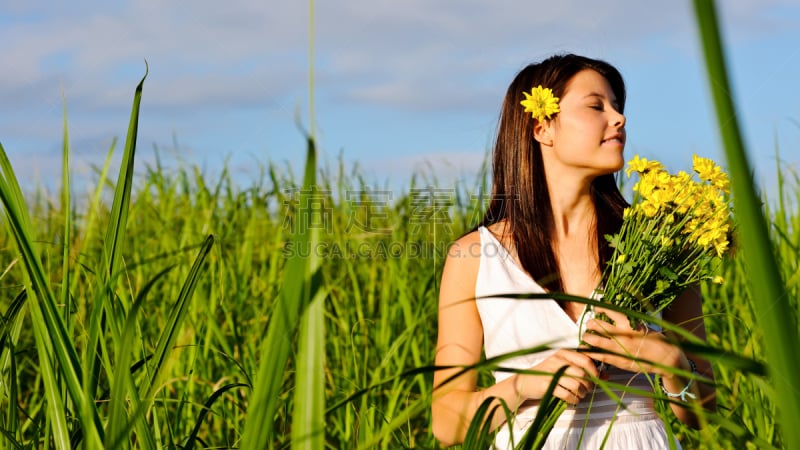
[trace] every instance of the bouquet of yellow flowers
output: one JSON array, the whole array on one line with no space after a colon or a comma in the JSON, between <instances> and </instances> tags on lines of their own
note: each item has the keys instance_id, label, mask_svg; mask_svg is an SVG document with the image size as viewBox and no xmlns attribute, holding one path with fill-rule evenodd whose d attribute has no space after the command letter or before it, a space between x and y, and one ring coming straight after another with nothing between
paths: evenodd
<instances>
[{"instance_id":1,"label":"bouquet of yellow flowers","mask_svg":"<svg viewBox=\"0 0 800 450\"><path fill-rule=\"evenodd\" d=\"M633 171L641 177L633 188L634 196L631 206L624 211L621 229L616 235L606 237L614 250L604 272L603 301L641 313L655 314L667 307L682 292L691 285L703 280L722 281L714 275L715 266L728 249L730 225L729 177L710 159L693 156L693 168L698 180L691 174L682 171L675 175L668 173L660 162L647 160L636 155L628 164L626 174L630 177Z\"/></svg>"}]
</instances>

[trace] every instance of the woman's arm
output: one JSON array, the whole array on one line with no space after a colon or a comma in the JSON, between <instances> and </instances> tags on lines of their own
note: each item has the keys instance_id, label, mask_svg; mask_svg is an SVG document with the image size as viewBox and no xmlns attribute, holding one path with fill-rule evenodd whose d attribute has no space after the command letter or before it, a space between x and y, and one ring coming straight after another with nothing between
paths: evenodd
<instances>
[{"instance_id":1,"label":"woman's arm","mask_svg":"<svg viewBox=\"0 0 800 450\"><path fill-rule=\"evenodd\" d=\"M483 330L475 300L475 287L480 257L480 238L478 233L470 233L454 243L449 250L442 274L439 299L438 337L435 359L435 366L467 366L480 362L483 339ZM455 368L438 370L434 374L434 390L432 408L432 428L435 436L443 445L452 445L462 442L471 421L481 403L490 396L504 398L510 408L516 408L520 401L513 382L505 382L477 392L477 373L471 370L451 380L447 380L463 369ZM502 423L502 414L494 414L493 427Z\"/></svg>"},{"instance_id":2,"label":"woman's arm","mask_svg":"<svg viewBox=\"0 0 800 450\"><path fill-rule=\"evenodd\" d=\"M470 370L448 381L462 369L458 367L436 371L434 375L434 390L432 408L432 428L435 436L443 445L451 445L462 442L479 406L488 398L496 398L490 408L500 405L500 398L513 413L524 400L542 398L555 372L567 365L566 376L559 379L559 385L554 392L555 396L574 404L591 391L592 384L586 379L586 375L597 377L598 373L591 358L576 351L561 349L531 369L544 373L539 375L526 375L516 374L486 389L477 390L477 372ZM475 287L480 257L480 236L475 232L463 237L452 246L445 263L440 288L438 338L435 360L436 366L468 366L478 363L481 357L483 341L483 330L475 299ZM489 419L491 430L505 422L505 415L501 406Z\"/></svg>"},{"instance_id":3,"label":"woman's arm","mask_svg":"<svg viewBox=\"0 0 800 450\"><path fill-rule=\"evenodd\" d=\"M619 313L607 311L608 315L615 321L615 325L594 319L587 322L587 329L595 332L583 335L583 340L589 345L611 352L629 356L621 356L604 353L592 354L595 359L625 370L636 372L643 371L659 375L666 390L672 393L680 393L689 382L689 378L675 374L670 368L676 368L686 372L692 372L689 358L695 363L698 374L712 382L714 378L712 367L708 361L695 355L685 352L668 341L667 337L676 338L668 330L663 333L631 329L627 318ZM698 287L692 287L679 296L662 314L663 319L680 326L705 342L706 335L702 312L702 302ZM690 388L690 392L704 409L716 411L715 389L713 385L695 380ZM670 403L671 408L678 419L695 428L700 426L700 421L692 408L687 408L675 403ZM641 361L648 361L655 364L648 364ZM634 361L631 357L640 361Z\"/></svg>"},{"instance_id":4,"label":"woman's arm","mask_svg":"<svg viewBox=\"0 0 800 450\"><path fill-rule=\"evenodd\" d=\"M667 308L663 312L663 318L682 327L693 334L705 343L707 337L703 318L702 305L702 299L699 288L694 286L688 289ZM687 359L691 359L695 363L698 374L714 383L713 369L709 361L705 359L679 350L677 367L687 372L692 372ZM712 384L695 381L692 386L691 392L706 410L716 411L716 389ZM671 407L676 416L685 423L696 428L700 426L699 420L691 409L671 402ZM661 375L664 386L669 392L678 393L686 386L687 379L671 373Z\"/></svg>"}]
</instances>

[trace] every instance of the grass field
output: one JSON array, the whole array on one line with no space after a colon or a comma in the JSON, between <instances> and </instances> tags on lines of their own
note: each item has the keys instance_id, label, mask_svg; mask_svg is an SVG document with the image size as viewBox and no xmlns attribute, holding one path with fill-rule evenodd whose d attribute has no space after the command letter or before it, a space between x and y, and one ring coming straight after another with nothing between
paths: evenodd
<instances>
[{"instance_id":1,"label":"grass field","mask_svg":"<svg viewBox=\"0 0 800 450\"><path fill-rule=\"evenodd\" d=\"M485 203L486 179L474 185L452 185L418 174L407 191L391 191L367 185L358 171L344 165L318 168L313 139L309 139L307 168L295 175L266 162L258 179L242 186L225 170L213 178L191 164L170 169L157 164L133 173L141 84L137 89L119 175L110 174L108 160L98 173L94 192L74 199L69 184L69 151L65 117L64 176L60 192L21 192L3 149L0 188L4 212L0 224L0 448L437 448L428 424L436 330L437 286L446 245L476 222ZM709 345L704 351L714 363L720 407L700 432L672 423L685 448L785 448L796 442L797 431L778 423L796 423L791 372L781 361L797 359L797 314L800 295L800 178L778 165L773 196L761 208L753 202L736 203L737 251L721 270L724 284L703 286ZM731 159L734 196L745 201L747 180ZM755 208L765 213L766 237L751 231ZM759 249L776 265L772 275L760 275L761 260L756 257ZM778 294L763 294L764 285ZM788 327L794 333L774 334Z\"/></svg>"},{"instance_id":2,"label":"grass field","mask_svg":"<svg viewBox=\"0 0 800 450\"><path fill-rule=\"evenodd\" d=\"M152 432L156 448L185 446L192 439L197 447L239 447L263 343L289 258L319 255L324 304L325 338L325 441L331 449L369 446L433 448L427 406L431 392L431 373L403 374L431 364L435 340L437 284L446 244L473 224L479 211L481 186L414 187L401 194L369 188L344 166L321 172L319 185L308 196L313 202L300 205L302 186L274 166L265 166L260 181L239 187L227 172L214 179L205 178L196 166L167 170L153 166L135 176L126 231L121 237L119 267L107 282L101 276L111 210L90 198L72 201L88 205L83 211L67 208L58 193L38 192L27 194L32 245L56 300L55 310L83 369L93 366L92 390L83 389L108 435L112 417L134 447L140 447L139 430L128 422L138 413L132 400L115 406L113 394L120 384L130 382L139 387L155 381L138 414ZM62 410L68 438L82 447L83 418L69 394L59 360L49 352L51 375L60 397L56 406L46 394L48 387L32 313L30 286L7 220L0 232L3 335L1 422L7 448L12 441L24 447L56 446L53 408ZM781 446L768 384L762 377L729 367L722 360L715 367L719 383L720 416L732 423L724 426L712 424L700 432L677 428L685 442L700 442L733 449L743 442ZM724 267L725 284L704 286L710 345L761 361L765 352L742 251ZM800 222L797 173L781 180L782 196L769 202L772 239L795 311L797 307ZM291 440L296 345L280 381L279 401L274 419L262 424L273 429L271 440L277 448ZM209 235L215 237L197 277L194 292L186 302L156 377L153 360L191 270ZM314 228L320 233L317 243L289 241L292 231L309 233ZM98 194L109 190L111 182L98 182ZM61 338L48 329L51 340Z\"/></svg>"}]
</instances>

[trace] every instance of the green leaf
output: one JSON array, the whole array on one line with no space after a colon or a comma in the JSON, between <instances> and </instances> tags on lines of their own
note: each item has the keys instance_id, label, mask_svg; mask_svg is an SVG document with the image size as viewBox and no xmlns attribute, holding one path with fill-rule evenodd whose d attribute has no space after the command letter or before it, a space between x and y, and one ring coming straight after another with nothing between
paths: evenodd
<instances>
[{"instance_id":1,"label":"green leaf","mask_svg":"<svg viewBox=\"0 0 800 450\"><path fill-rule=\"evenodd\" d=\"M12 437L18 430L20 426L17 411L18 405L16 400L19 393L17 374L17 358L15 350L23 324L27 308L26 305L27 293L24 289L11 302L2 318L2 328L0 332L0 368L0 373L8 374L7 382L2 383L3 396L12 400L7 403L8 409L6 413L5 430Z\"/></svg>"},{"instance_id":2,"label":"green leaf","mask_svg":"<svg viewBox=\"0 0 800 450\"><path fill-rule=\"evenodd\" d=\"M490 429L491 425L491 418L496 414L498 409L503 409L507 422L512 418L512 414L504 400L499 399L500 404L493 407L489 410L490 405L495 401L495 397L487 397L481 404L476 411L474 416L470 423L464 438L463 445L464 448L476 449L491 448L495 433Z\"/></svg>"},{"instance_id":3,"label":"green leaf","mask_svg":"<svg viewBox=\"0 0 800 450\"><path fill-rule=\"evenodd\" d=\"M63 245L62 252L62 260L61 304L64 305L64 320L69 323L71 301L69 288L70 286L70 251L72 222L71 221L72 216L71 211L69 165L69 141L67 117L66 100L64 100L63 112L64 116L63 131L62 164L62 188L61 207L64 219L62 241Z\"/></svg>"},{"instance_id":4,"label":"green leaf","mask_svg":"<svg viewBox=\"0 0 800 450\"><path fill-rule=\"evenodd\" d=\"M324 449L325 425L324 421L325 401L325 381L324 377L325 345L324 290L318 290L316 295L302 317L299 329L298 353L296 363L296 377L294 393L294 408L292 416L292 449Z\"/></svg>"},{"instance_id":5,"label":"green leaf","mask_svg":"<svg viewBox=\"0 0 800 450\"><path fill-rule=\"evenodd\" d=\"M674 281L678 281L679 279L678 275L670 268L666 266L662 266L658 268L658 273L664 277L670 280Z\"/></svg>"},{"instance_id":6,"label":"green leaf","mask_svg":"<svg viewBox=\"0 0 800 450\"><path fill-rule=\"evenodd\" d=\"M52 422L58 445L69 445L69 440L63 441L66 426L62 421L63 415L61 399L59 378L64 382L70 397L77 406L81 423L87 440L87 448L101 448L101 440L100 434L102 429L97 411L92 400L86 396L81 387L81 369L76 351L67 332L47 276L38 254L28 213L20 188L4 148L0 143L0 201L3 205L6 216L24 267L34 334L37 350L42 366L42 373L48 404L48 410L54 414ZM49 359L54 356L58 364L60 378L55 373L56 367Z\"/></svg>"},{"instance_id":7,"label":"green leaf","mask_svg":"<svg viewBox=\"0 0 800 450\"><path fill-rule=\"evenodd\" d=\"M566 402L554 396L554 391L558 384L559 380L564 374L568 367L564 366L554 373L552 378L544 395L541 400L535 417L516 449L520 450L541 449L544 445L551 430L559 416L563 413L567 406Z\"/></svg>"},{"instance_id":8,"label":"green leaf","mask_svg":"<svg viewBox=\"0 0 800 450\"><path fill-rule=\"evenodd\" d=\"M105 266L105 278L101 278L104 283L112 278L120 259L122 239L126 229L131 192L136 144L138 133L138 123L143 84L150 69L145 60L146 71L135 91L132 110L116 188L104 246Z\"/></svg>"},{"instance_id":9,"label":"green leaf","mask_svg":"<svg viewBox=\"0 0 800 450\"><path fill-rule=\"evenodd\" d=\"M800 422L800 390L796 386L797 375L800 371L800 338L797 327L797 311L793 309L770 242L767 223L754 183L739 127L730 86L715 5L712 0L694 0L694 7L703 48L709 84L716 111L718 124L731 176L731 183L736 217L740 231L742 252L746 255L748 275L758 321L764 334L764 343L770 375L774 388L774 400L779 412L778 418L787 448L800 448L800 427L795 426Z\"/></svg>"},{"instance_id":10,"label":"green leaf","mask_svg":"<svg viewBox=\"0 0 800 450\"><path fill-rule=\"evenodd\" d=\"M138 322L138 315L150 291L159 280L175 267L170 266L161 270L147 282L138 294L132 306L127 315L125 327L114 353L117 357L115 364L116 369L109 381L112 387L107 425L105 436L107 440L106 448L119 448L124 444L128 444L129 433L135 426L138 434L136 440L140 448L151 449L157 448L152 430L149 428L144 415L146 406L139 401L139 393L130 374L139 366L132 363L132 355ZM125 407L128 401L132 404L127 409L134 411L127 415Z\"/></svg>"},{"instance_id":11,"label":"green leaf","mask_svg":"<svg viewBox=\"0 0 800 450\"><path fill-rule=\"evenodd\" d=\"M229 383L216 390L205 402L192 430L189 435L186 442L183 447L183 450L193 450L199 432L208 413L213 405L223 394L232 389L240 387L251 387L247 384L243 383Z\"/></svg>"},{"instance_id":12,"label":"green leaf","mask_svg":"<svg viewBox=\"0 0 800 450\"><path fill-rule=\"evenodd\" d=\"M282 288L279 294L268 325L267 334L261 346L261 357L257 374L254 380L255 384L247 414L241 449L261 449L270 447L273 432L272 427L265 425L272 423L277 409L279 394L282 386L283 374L288 362L291 340L299 323L300 316L319 290L321 273L319 269L312 271L312 261L296 251L289 258L284 269ZM299 193L300 206L309 208L305 212L313 216L320 206L314 199L315 192L316 158L315 142L309 137L307 141L308 147L303 186ZM317 228L305 229L296 223L290 241L294 248L315 248ZM308 383L317 383L310 379Z\"/></svg>"},{"instance_id":13,"label":"green leaf","mask_svg":"<svg viewBox=\"0 0 800 450\"><path fill-rule=\"evenodd\" d=\"M189 304L199 279L205 260L213 245L214 235L209 235L202 245L186 278L165 325L159 337L153 359L155 363L151 369L147 380L140 389L143 399L151 399L155 394L155 390L158 384L157 382L162 375L162 371L187 314Z\"/></svg>"}]
</instances>

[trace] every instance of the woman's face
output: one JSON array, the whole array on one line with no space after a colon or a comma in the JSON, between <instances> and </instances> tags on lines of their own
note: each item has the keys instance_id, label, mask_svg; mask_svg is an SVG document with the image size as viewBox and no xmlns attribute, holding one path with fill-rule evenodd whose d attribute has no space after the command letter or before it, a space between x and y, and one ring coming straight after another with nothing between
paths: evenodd
<instances>
[{"instance_id":1,"label":"woman's face","mask_svg":"<svg viewBox=\"0 0 800 450\"><path fill-rule=\"evenodd\" d=\"M576 74L567 84L563 95L559 102L560 112L549 125L552 139L552 148L543 147L544 156L550 160L549 166L563 174L564 169L574 169L580 171L582 175L592 177L619 171L624 165L623 152L626 138L625 129L625 116L618 111L619 106L615 95L608 81L601 75L593 70L587 69Z\"/></svg>"}]
</instances>

